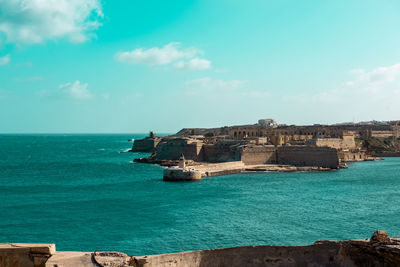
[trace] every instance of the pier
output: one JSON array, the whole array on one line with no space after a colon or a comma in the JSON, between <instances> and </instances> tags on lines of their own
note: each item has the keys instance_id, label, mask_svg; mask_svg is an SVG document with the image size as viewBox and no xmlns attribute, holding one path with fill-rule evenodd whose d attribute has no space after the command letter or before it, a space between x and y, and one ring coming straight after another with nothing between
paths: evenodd
<instances>
[{"instance_id":1,"label":"pier","mask_svg":"<svg viewBox=\"0 0 400 267\"><path fill-rule=\"evenodd\" d=\"M331 168L318 167L312 166L299 166L287 165L273 164L251 165L246 165L241 161L231 161L233 162L213 163L202 163L198 165L188 166L184 166L184 168L177 166L169 167L164 169L163 178L166 181L193 181L200 180L205 177L209 177L233 174L244 172L257 172L276 171L285 172L308 171L324 171L331 170Z\"/></svg>"}]
</instances>

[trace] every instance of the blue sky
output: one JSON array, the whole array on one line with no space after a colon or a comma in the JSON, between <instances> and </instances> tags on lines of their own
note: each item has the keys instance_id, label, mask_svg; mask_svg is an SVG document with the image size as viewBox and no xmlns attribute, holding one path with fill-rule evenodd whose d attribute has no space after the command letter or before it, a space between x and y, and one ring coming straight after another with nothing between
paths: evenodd
<instances>
[{"instance_id":1,"label":"blue sky","mask_svg":"<svg viewBox=\"0 0 400 267\"><path fill-rule=\"evenodd\" d=\"M184 127L210 127L239 124L255 123L260 118L276 118L280 123L295 124L331 123L349 121L400 119L400 1L344 0L319 0L241 1L233 0L131 1L113 0L0 0L0 133L119 133L156 131L161 132L175 132Z\"/></svg>"}]
</instances>

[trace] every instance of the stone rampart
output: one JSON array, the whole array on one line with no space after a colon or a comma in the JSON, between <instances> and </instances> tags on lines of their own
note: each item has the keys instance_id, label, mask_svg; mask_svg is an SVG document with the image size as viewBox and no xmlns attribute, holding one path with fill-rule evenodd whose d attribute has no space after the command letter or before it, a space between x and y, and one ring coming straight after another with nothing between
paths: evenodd
<instances>
[{"instance_id":1,"label":"stone rampart","mask_svg":"<svg viewBox=\"0 0 400 267\"><path fill-rule=\"evenodd\" d=\"M248 165L268 164L272 164L276 163L276 150L275 146L269 145L262 145L264 146L259 145L255 146L251 145L247 145L242 148L241 157L242 162Z\"/></svg>"},{"instance_id":2,"label":"stone rampart","mask_svg":"<svg viewBox=\"0 0 400 267\"><path fill-rule=\"evenodd\" d=\"M140 139L135 139L134 142L132 149L132 152L147 152L151 153L155 151L156 146L157 146L161 139L162 138L157 137L153 138L146 137L148 138Z\"/></svg>"},{"instance_id":3,"label":"stone rampart","mask_svg":"<svg viewBox=\"0 0 400 267\"><path fill-rule=\"evenodd\" d=\"M376 130L372 130L371 133L371 137L380 138L384 138L393 137L395 135L393 131L391 130L382 130L380 131Z\"/></svg>"},{"instance_id":4,"label":"stone rampart","mask_svg":"<svg viewBox=\"0 0 400 267\"><path fill-rule=\"evenodd\" d=\"M306 144L309 145L320 147L328 147L338 149L342 149L346 150L351 149L355 149L356 147L354 139L354 135L343 135L342 138L318 138L310 139L306 141Z\"/></svg>"},{"instance_id":5,"label":"stone rampart","mask_svg":"<svg viewBox=\"0 0 400 267\"><path fill-rule=\"evenodd\" d=\"M219 142L215 144L207 144L203 145L203 161L212 163L219 162L240 161L240 152L241 152L238 145L239 144L236 140L232 142Z\"/></svg>"},{"instance_id":6,"label":"stone rampart","mask_svg":"<svg viewBox=\"0 0 400 267\"><path fill-rule=\"evenodd\" d=\"M197 161L203 161L202 150L203 143L200 141L193 141L189 139L185 138L176 138L172 139L164 140L159 143L156 148L156 160L178 160L183 152L185 156L185 159Z\"/></svg>"},{"instance_id":7,"label":"stone rampart","mask_svg":"<svg viewBox=\"0 0 400 267\"><path fill-rule=\"evenodd\" d=\"M337 149L326 147L297 146L282 146L277 148L277 163L298 166L313 166L329 168L339 168L339 160L338 153Z\"/></svg>"}]
</instances>

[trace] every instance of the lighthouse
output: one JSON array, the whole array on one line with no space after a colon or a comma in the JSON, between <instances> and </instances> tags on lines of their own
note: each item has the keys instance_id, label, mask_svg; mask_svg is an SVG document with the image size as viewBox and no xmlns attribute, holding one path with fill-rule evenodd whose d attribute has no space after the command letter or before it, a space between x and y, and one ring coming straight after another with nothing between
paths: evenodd
<instances>
[{"instance_id":1,"label":"lighthouse","mask_svg":"<svg viewBox=\"0 0 400 267\"><path fill-rule=\"evenodd\" d=\"M183 152L180 157L178 167L182 169L183 170L185 170L185 160Z\"/></svg>"}]
</instances>

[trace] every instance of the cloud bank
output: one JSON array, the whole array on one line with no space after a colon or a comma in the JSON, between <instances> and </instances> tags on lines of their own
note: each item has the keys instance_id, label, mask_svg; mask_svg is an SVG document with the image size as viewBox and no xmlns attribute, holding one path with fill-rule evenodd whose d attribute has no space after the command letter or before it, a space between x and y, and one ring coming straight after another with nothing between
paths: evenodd
<instances>
[{"instance_id":1,"label":"cloud bank","mask_svg":"<svg viewBox=\"0 0 400 267\"><path fill-rule=\"evenodd\" d=\"M25 44L32 44L41 43L47 40L54 40L60 38L65 38L74 43L84 42L88 39L92 31L96 29L102 24L98 20L103 17L102 8L100 0L0 0L0 33L4 33L6 37L6 42L10 43Z\"/></svg>"},{"instance_id":2,"label":"cloud bank","mask_svg":"<svg viewBox=\"0 0 400 267\"><path fill-rule=\"evenodd\" d=\"M11 59L10 60L10 55L4 55L6 56L0 57L0 66L9 64L9 63Z\"/></svg>"},{"instance_id":3,"label":"cloud bank","mask_svg":"<svg viewBox=\"0 0 400 267\"><path fill-rule=\"evenodd\" d=\"M167 65L174 64L174 68L181 70L202 70L207 69L211 67L211 62L208 60L199 58L198 56L203 54L202 51L192 47L193 48L181 49L180 43L172 42L160 48L159 47L155 47L147 49L141 48L135 49L131 51L123 51L116 53L115 57L116 61L123 63L132 64L143 64L153 66Z\"/></svg>"},{"instance_id":4,"label":"cloud bank","mask_svg":"<svg viewBox=\"0 0 400 267\"><path fill-rule=\"evenodd\" d=\"M89 90L88 89L88 84L86 83L81 83L78 79L76 82L70 83L60 84L59 88L63 93L75 99L83 100L92 98L93 96Z\"/></svg>"},{"instance_id":5,"label":"cloud bank","mask_svg":"<svg viewBox=\"0 0 400 267\"><path fill-rule=\"evenodd\" d=\"M323 122L328 118L333 118L337 122L348 121L352 119L356 121L370 120L374 119L381 120L398 119L398 114L400 114L400 107L399 103L400 97L400 63L388 66L380 67L370 70L359 69L350 71L353 76L352 79L335 88L324 90L314 94L307 94L301 93L288 96L280 96L282 102L291 107L300 110L303 118L313 118ZM300 112L293 115L298 116Z\"/></svg>"}]
</instances>

